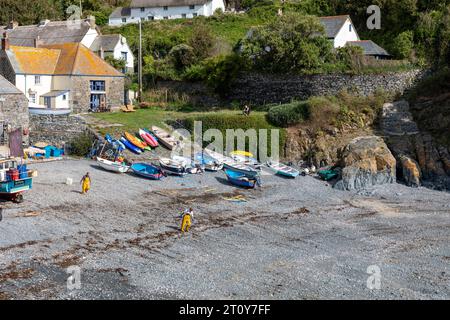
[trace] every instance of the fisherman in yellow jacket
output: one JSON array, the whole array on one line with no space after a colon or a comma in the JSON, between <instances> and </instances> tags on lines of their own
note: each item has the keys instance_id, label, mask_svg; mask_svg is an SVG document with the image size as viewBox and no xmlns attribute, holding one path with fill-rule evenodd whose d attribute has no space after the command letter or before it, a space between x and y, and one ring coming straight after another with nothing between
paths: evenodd
<instances>
[{"instance_id":1,"label":"fisherman in yellow jacket","mask_svg":"<svg viewBox=\"0 0 450 320\"><path fill-rule=\"evenodd\" d=\"M80 182L82 185L82 194L86 194L90 189L90 185L91 181L89 174L89 172L87 172L86 175L84 175Z\"/></svg>"},{"instance_id":2,"label":"fisherman in yellow jacket","mask_svg":"<svg viewBox=\"0 0 450 320\"><path fill-rule=\"evenodd\" d=\"M191 208L188 209L190 210L185 210L182 215L181 217L182 217L181 231L184 232L189 232L190 227L191 227L193 216L193 209Z\"/></svg>"}]
</instances>

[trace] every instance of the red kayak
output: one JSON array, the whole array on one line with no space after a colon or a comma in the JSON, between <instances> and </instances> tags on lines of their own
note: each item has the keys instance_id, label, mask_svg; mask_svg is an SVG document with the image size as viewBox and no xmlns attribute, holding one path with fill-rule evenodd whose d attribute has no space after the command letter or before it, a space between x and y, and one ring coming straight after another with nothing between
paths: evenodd
<instances>
[{"instance_id":1,"label":"red kayak","mask_svg":"<svg viewBox=\"0 0 450 320\"><path fill-rule=\"evenodd\" d=\"M139 129L139 134L144 141L150 146L154 148L158 146L159 145L157 141L156 141L154 137L153 137L148 133L141 129Z\"/></svg>"}]
</instances>

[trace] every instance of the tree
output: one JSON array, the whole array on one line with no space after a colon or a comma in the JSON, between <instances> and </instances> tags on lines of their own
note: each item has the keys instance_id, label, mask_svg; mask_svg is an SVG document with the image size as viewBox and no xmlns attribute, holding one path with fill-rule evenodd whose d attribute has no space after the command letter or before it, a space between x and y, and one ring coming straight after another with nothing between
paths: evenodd
<instances>
[{"instance_id":1,"label":"tree","mask_svg":"<svg viewBox=\"0 0 450 320\"><path fill-rule=\"evenodd\" d=\"M190 46L186 44L181 44L173 47L169 53L170 58L174 66L177 70L183 70L195 62L195 56L194 49Z\"/></svg>"},{"instance_id":2,"label":"tree","mask_svg":"<svg viewBox=\"0 0 450 320\"><path fill-rule=\"evenodd\" d=\"M325 36L323 26L317 18L312 16L307 16L296 13L288 13L266 26L255 28L241 41L240 48L241 55L256 69L274 72L305 71L311 71L319 68L325 63L330 61L333 57L331 44Z\"/></svg>"},{"instance_id":3,"label":"tree","mask_svg":"<svg viewBox=\"0 0 450 320\"><path fill-rule=\"evenodd\" d=\"M193 28L192 35L187 44L192 47L195 56L198 62L205 59L209 57L212 49L214 45L214 38L208 28L203 24L198 24Z\"/></svg>"},{"instance_id":4,"label":"tree","mask_svg":"<svg viewBox=\"0 0 450 320\"><path fill-rule=\"evenodd\" d=\"M399 59L409 59L411 56L414 46L413 36L413 32L411 31L407 31L400 33L394 40L391 51L394 56Z\"/></svg>"}]
</instances>

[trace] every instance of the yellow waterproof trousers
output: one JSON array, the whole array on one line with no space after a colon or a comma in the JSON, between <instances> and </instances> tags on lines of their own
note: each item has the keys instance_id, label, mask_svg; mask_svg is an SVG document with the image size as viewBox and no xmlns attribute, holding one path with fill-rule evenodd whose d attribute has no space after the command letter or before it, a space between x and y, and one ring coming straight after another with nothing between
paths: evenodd
<instances>
[{"instance_id":1,"label":"yellow waterproof trousers","mask_svg":"<svg viewBox=\"0 0 450 320\"><path fill-rule=\"evenodd\" d=\"M183 216L181 230L183 232L188 232L191 225L191 216L187 214Z\"/></svg>"},{"instance_id":2,"label":"yellow waterproof trousers","mask_svg":"<svg viewBox=\"0 0 450 320\"><path fill-rule=\"evenodd\" d=\"M82 193L84 194L88 191L90 190L90 183L89 179L85 179L82 184Z\"/></svg>"}]
</instances>

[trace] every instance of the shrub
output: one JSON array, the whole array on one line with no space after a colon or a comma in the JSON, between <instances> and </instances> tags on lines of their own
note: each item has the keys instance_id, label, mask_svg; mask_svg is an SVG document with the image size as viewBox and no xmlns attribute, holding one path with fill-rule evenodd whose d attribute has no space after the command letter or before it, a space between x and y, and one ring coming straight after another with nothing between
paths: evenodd
<instances>
[{"instance_id":1,"label":"shrub","mask_svg":"<svg viewBox=\"0 0 450 320\"><path fill-rule=\"evenodd\" d=\"M88 132L84 132L79 135L73 138L69 143L69 150L70 154L78 156L85 156L89 153L94 141L92 134Z\"/></svg>"},{"instance_id":2,"label":"shrub","mask_svg":"<svg viewBox=\"0 0 450 320\"><path fill-rule=\"evenodd\" d=\"M208 60L205 64L206 81L209 86L215 90L218 94L222 95L228 92L232 84L237 77L239 73L243 68L243 64L241 58L236 54L232 54L225 56L219 56Z\"/></svg>"},{"instance_id":3,"label":"shrub","mask_svg":"<svg viewBox=\"0 0 450 320\"><path fill-rule=\"evenodd\" d=\"M184 127L192 133L194 129L194 121L202 121L202 127L203 133L209 129L218 129L222 134L225 139L227 129L241 129L245 131L251 129L256 129L258 136L258 142L260 138L259 136L260 132L259 129L268 129L268 134L267 139L268 153L270 156L272 151L271 146L271 133L270 129L279 129L269 123L263 113L254 113L247 117L241 114L231 113L213 113L195 117L191 117L184 120ZM280 153L282 153L286 139L286 133L284 129L280 129L279 139ZM206 147L210 142L204 142L204 147ZM249 141L246 141L246 148L247 150ZM225 140L224 139L223 143L225 148ZM235 139L235 145L237 140Z\"/></svg>"},{"instance_id":4,"label":"shrub","mask_svg":"<svg viewBox=\"0 0 450 320\"><path fill-rule=\"evenodd\" d=\"M189 40L187 44L193 48L193 52L197 61L201 61L210 56L212 49L214 45L214 38L209 29L203 24L197 24L193 29L193 34Z\"/></svg>"},{"instance_id":5,"label":"shrub","mask_svg":"<svg viewBox=\"0 0 450 320\"><path fill-rule=\"evenodd\" d=\"M286 127L297 124L303 121L309 117L309 108L307 102L292 102L294 103L285 104L272 107L269 111L267 116L269 121L274 125L282 127Z\"/></svg>"},{"instance_id":6,"label":"shrub","mask_svg":"<svg viewBox=\"0 0 450 320\"><path fill-rule=\"evenodd\" d=\"M169 55L172 62L176 70L182 70L191 65L195 60L195 56L194 49L190 46L186 44L182 44L174 46L171 50L170 49Z\"/></svg>"},{"instance_id":7,"label":"shrub","mask_svg":"<svg viewBox=\"0 0 450 320\"><path fill-rule=\"evenodd\" d=\"M393 54L399 59L410 59L411 57L414 46L413 37L413 32L411 31L406 31L401 33L394 39L394 41L392 47L392 54Z\"/></svg>"}]
</instances>

